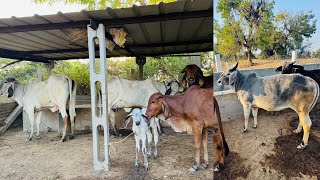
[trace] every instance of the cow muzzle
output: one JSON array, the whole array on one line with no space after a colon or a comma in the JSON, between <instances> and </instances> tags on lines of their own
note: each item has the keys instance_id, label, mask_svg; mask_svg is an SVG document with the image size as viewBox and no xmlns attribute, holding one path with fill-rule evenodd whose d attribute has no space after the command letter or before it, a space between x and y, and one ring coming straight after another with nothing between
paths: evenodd
<instances>
[{"instance_id":1,"label":"cow muzzle","mask_svg":"<svg viewBox=\"0 0 320 180\"><path fill-rule=\"evenodd\" d=\"M189 78L187 79L189 80L187 80L190 85L193 85L195 82L195 78L191 77Z\"/></svg>"}]
</instances>

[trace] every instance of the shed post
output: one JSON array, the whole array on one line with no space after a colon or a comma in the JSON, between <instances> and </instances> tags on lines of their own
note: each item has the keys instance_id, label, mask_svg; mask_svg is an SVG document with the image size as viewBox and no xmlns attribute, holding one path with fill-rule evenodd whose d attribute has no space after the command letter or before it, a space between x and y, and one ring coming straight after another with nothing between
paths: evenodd
<instances>
[{"instance_id":1,"label":"shed post","mask_svg":"<svg viewBox=\"0 0 320 180\"><path fill-rule=\"evenodd\" d=\"M297 60L297 53L294 49L294 51L292 51L292 58L291 62L296 62Z\"/></svg>"},{"instance_id":2,"label":"shed post","mask_svg":"<svg viewBox=\"0 0 320 180\"><path fill-rule=\"evenodd\" d=\"M216 54L215 56L215 60L216 68L217 72L221 72L222 70L222 66L220 56L220 54Z\"/></svg>"},{"instance_id":3,"label":"shed post","mask_svg":"<svg viewBox=\"0 0 320 180\"><path fill-rule=\"evenodd\" d=\"M109 128L107 106L108 101L107 96L108 92L107 92L106 69L107 69L106 58L105 32L105 28L103 24L98 25L96 31L93 26L89 25L87 26L88 36L88 47L90 63L90 80L91 100L92 122L93 148L93 162L95 171L109 171ZM101 158L100 149L98 127L99 125L103 127L104 131L104 143L103 141L104 153ZM99 108L97 108L99 105L97 92L98 92L97 86L97 82L101 83L102 100L101 104L102 110L102 114L99 113ZM100 62L95 60L95 48L94 41L95 37L99 39L99 48ZM96 72L96 68L100 68L100 72Z\"/></svg>"},{"instance_id":4,"label":"shed post","mask_svg":"<svg viewBox=\"0 0 320 180\"><path fill-rule=\"evenodd\" d=\"M143 80L143 67L146 62L146 57L136 57L136 64L138 64L139 68L139 78L138 76L139 79L137 80Z\"/></svg>"}]
</instances>

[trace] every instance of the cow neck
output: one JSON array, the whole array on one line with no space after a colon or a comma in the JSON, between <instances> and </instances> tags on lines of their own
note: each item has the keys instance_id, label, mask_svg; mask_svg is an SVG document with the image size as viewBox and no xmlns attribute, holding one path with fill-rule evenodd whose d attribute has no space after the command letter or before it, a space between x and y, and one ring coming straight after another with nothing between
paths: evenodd
<instances>
[{"instance_id":1,"label":"cow neck","mask_svg":"<svg viewBox=\"0 0 320 180\"><path fill-rule=\"evenodd\" d=\"M13 92L13 97L18 104L22 107L24 106L23 98L25 94L26 86L25 88L26 84L25 83L21 83L17 81L15 84L14 93Z\"/></svg>"},{"instance_id":2,"label":"cow neck","mask_svg":"<svg viewBox=\"0 0 320 180\"><path fill-rule=\"evenodd\" d=\"M182 116L183 114L183 109L185 100L184 96L164 96L164 99L168 105L169 106L171 115L168 117L164 117L167 119L171 117L172 116Z\"/></svg>"}]
</instances>

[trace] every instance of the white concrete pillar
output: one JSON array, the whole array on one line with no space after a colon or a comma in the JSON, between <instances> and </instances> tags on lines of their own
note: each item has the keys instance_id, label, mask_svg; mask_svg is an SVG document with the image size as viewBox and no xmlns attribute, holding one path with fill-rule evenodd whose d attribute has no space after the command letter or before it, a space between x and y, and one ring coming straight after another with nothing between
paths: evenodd
<instances>
[{"instance_id":1,"label":"white concrete pillar","mask_svg":"<svg viewBox=\"0 0 320 180\"><path fill-rule=\"evenodd\" d=\"M291 62L296 62L297 60L297 52L296 51L292 51L292 58Z\"/></svg>"},{"instance_id":2,"label":"white concrete pillar","mask_svg":"<svg viewBox=\"0 0 320 180\"><path fill-rule=\"evenodd\" d=\"M215 57L215 61L217 72L221 72L222 70L222 66L220 56L220 54L216 54Z\"/></svg>"},{"instance_id":3,"label":"white concrete pillar","mask_svg":"<svg viewBox=\"0 0 320 180\"><path fill-rule=\"evenodd\" d=\"M107 96L108 92L107 92L106 69L107 69L106 58L105 32L105 27L103 24L99 24L97 30L92 29L89 25L87 26L88 36L88 44L90 64L90 80L91 100L92 122L93 147L93 155L94 171L109 171L109 128L107 106L108 101ZM100 156L100 149L98 127L99 125L103 127L104 131L104 141L103 145L104 149L104 153L102 159ZM101 83L102 101L102 116L97 116L99 115L98 100L96 93L98 92L96 86L97 81ZM95 55L95 50L94 39L97 37L99 40L99 44L100 64L96 66ZM100 67L100 72L95 73L95 67Z\"/></svg>"}]
</instances>

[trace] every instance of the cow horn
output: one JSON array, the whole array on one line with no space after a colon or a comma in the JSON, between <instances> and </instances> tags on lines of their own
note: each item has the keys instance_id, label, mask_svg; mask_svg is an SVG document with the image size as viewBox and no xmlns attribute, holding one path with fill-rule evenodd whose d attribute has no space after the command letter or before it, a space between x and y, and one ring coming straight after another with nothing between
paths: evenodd
<instances>
[{"instance_id":1,"label":"cow horn","mask_svg":"<svg viewBox=\"0 0 320 180\"><path fill-rule=\"evenodd\" d=\"M230 69L228 70L231 71L235 71L236 70L238 66L238 62Z\"/></svg>"}]
</instances>

